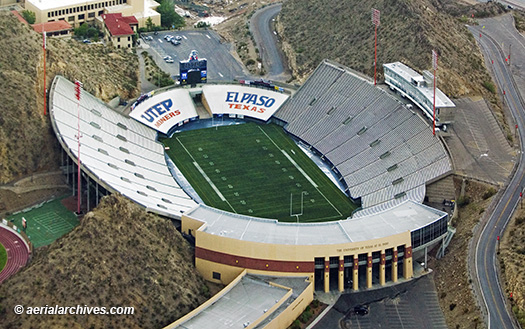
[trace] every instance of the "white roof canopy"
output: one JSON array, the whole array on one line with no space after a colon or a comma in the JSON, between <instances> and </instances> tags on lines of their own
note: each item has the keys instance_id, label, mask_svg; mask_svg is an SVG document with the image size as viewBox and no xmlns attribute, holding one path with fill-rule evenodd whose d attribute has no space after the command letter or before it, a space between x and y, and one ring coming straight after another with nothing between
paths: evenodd
<instances>
[{"instance_id":1,"label":"white roof canopy","mask_svg":"<svg viewBox=\"0 0 525 329\"><path fill-rule=\"evenodd\" d=\"M207 85L203 87L203 94L213 114L232 114L255 118L264 121L269 120L287 99L288 95L265 89L236 85Z\"/></svg>"},{"instance_id":2,"label":"white roof canopy","mask_svg":"<svg viewBox=\"0 0 525 329\"><path fill-rule=\"evenodd\" d=\"M164 134L168 134L169 130L173 127L185 121L198 116L195 107L188 90L184 89L174 89L166 92L154 95L135 107L130 116L143 124Z\"/></svg>"}]
</instances>

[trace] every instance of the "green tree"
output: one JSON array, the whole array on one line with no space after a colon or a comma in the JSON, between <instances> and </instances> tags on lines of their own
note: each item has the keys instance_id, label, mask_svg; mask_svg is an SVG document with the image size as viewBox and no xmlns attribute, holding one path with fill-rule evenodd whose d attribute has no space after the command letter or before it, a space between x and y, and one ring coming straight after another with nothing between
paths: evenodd
<instances>
[{"instance_id":1,"label":"green tree","mask_svg":"<svg viewBox=\"0 0 525 329\"><path fill-rule=\"evenodd\" d=\"M34 12L27 10L23 10L21 13L22 17L30 24L34 24L36 20L36 15Z\"/></svg>"},{"instance_id":2,"label":"green tree","mask_svg":"<svg viewBox=\"0 0 525 329\"><path fill-rule=\"evenodd\" d=\"M154 26L154 24L151 18L152 17L148 17L146 21L146 26L148 31L151 31Z\"/></svg>"},{"instance_id":3,"label":"green tree","mask_svg":"<svg viewBox=\"0 0 525 329\"><path fill-rule=\"evenodd\" d=\"M87 24L88 23L84 23L79 27L74 29L74 32L75 36L79 37L83 37L87 35L89 27Z\"/></svg>"},{"instance_id":4,"label":"green tree","mask_svg":"<svg viewBox=\"0 0 525 329\"><path fill-rule=\"evenodd\" d=\"M185 25L184 19L174 11L174 0L163 0L159 7L157 7L157 11L161 14L161 25L165 27L171 28L173 25L175 28L182 27Z\"/></svg>"}]
</instances>

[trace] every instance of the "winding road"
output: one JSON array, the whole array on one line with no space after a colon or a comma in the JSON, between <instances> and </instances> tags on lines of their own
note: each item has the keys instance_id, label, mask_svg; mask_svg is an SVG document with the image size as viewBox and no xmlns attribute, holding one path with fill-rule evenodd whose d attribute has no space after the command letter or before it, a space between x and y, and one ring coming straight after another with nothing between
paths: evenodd
<instances>
[{"instance_id":1,"label":"winding road","mask_svg":"<svg viewBox=\"0 0 525 329\"><path fill-rule=\"evenodd\" d=\"M496 258L498 247L498 236L502 236L509 221L520 200L519 194L525 185L525 155L523 151L525 143L525 111L522 98L512 76L510 68L505 59L508 55L500 47L500 40L496 41L498 34L502 32L501 26L497 26L497 19L488 19L481 22L479 26L469 28L480 45L486 61L500 92L505 103L509 108L518 126L521 149L519 162L514 175L507 185L482 231L469 252L475 263L474 274L474 288L482 300L482 304L486 311L487 328L504 329L519 328L507 302L506 294L502 289L499 277L499 264ZM512 27L506 26L504 33L511 34L515 41L515 53L525 53L525 39ZM517 57L516 61L525 60Z\"/></svg>"},{"instance_id":2,"label":"winding road","mask_svg":"<svg viewBox=\"0 0 525 329\"><path fill-rule=\"evenodd\" d=\"M250 29L254 37L255 41L260 53L261 58L263 62L263 66L266 70L266 77L271 80L285 81L289 79L290 75L283 52L280 48L278 38L273 28L273 21L280 11L283 4L277 3L264 8L255 12L250 21Z\"/></svg>"}]
</instances>

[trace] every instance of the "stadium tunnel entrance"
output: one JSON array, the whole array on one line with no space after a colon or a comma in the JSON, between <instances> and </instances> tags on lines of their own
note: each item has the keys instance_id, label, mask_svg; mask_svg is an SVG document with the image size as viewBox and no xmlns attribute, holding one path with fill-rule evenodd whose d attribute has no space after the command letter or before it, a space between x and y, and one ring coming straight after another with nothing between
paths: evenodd
<instances>
[{"instance_id":1,"label":"stadium tunnel entrance","mask_svg":"<svg viewBox=\"0 0 525 329\"><path fill-rule=\"evenodd\" d=\"M356 291L369 289L376 286L382 286L389 282L397 282L399 277L408 279L412 277L413 269L410 267L405 267L405 246L402 245L381 251L377 251L369 253L361 253L356 255L352 255L329 257L315 257L314 284L315 290L320 291ZM410 261L407 266L411 265Z\"/></svg>"}]
</instances>

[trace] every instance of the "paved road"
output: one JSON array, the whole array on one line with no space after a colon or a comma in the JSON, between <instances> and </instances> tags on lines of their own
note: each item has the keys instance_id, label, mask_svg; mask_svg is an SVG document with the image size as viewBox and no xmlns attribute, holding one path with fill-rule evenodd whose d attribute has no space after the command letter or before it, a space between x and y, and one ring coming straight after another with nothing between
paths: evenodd
<instances>
[{"instance_id":1,"label":"paved road","mask_svg":"<svg viewBox=\"0 0 525 329\"><path fill-rule=\"evenodd\" d=\"M273 21L280 11L283 6L279 3L264 8L256 12L252 17L250 24L250 29L253 35L265 68L267 73L266 77L271 80L285 81L289 79L291 75L287 67L285 58L280 46L278 38L274 32L273 27Z\"/></svg>"},{"instance_id":2,"label":"paved road","mask_svg":"<svg viewBox=\"0 0 525 329\"><path fill-rule=\"evenodd\" d=\"M525 143L525 112L521 98L512 78L509 67L505 62L505 58L509 54L504 54L499 45L491 36L500 33L494 31L497 27L491 20L485 20L478 26L469 28L480 44L487 63L491 69L500 92L505 91L504 100L510 109L517 123L520 134L520 143L522 147L519 163L515 173L508 184L475 245L474 253L475 265L475 288L481 295L487 311L487 325L489 329L506 329L517 328L515 320L509 312L511 310L507 306L507 299L501 287L498 272L498 264L496 260L497 244L497 236L501 236L519 201L519 192L525 185L525 156L522 149ZM523 37L516 33L512 27L507 27L506 33L515 33L514 37L523 40ZM516 52L525 53L524 40L520 46L516 45ZM478 37L481 32L483 37Z\"/></svg>"},{"instance_id":3,"label":"paved road","mask_svg":"<svg viewBox=\"0 0 525 329\"><path fill-rule=\"evenodd\" d=\"M516 8L519 8L525 10L525 0L496 0L499 2L505 5L510 5ZM487 2L490 0L477 0L480 2Z\"/></svg>"}]
</instances>

